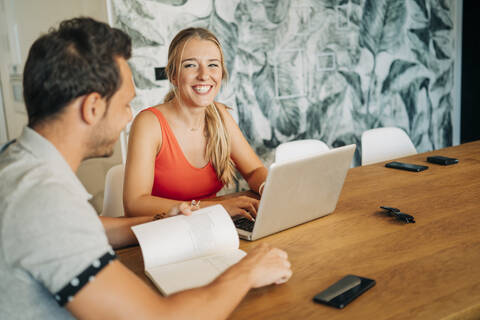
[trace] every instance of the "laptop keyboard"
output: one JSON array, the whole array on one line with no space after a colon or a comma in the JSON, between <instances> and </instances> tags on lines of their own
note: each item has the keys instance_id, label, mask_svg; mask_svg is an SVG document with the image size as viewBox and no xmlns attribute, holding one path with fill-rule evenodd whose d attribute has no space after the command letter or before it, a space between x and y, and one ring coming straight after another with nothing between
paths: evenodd
<instances>
[{"instance_id":1,"label":"laptop keyboard","mask_svg":"<svg viewBox=\"0 0 480 320\"><path fill-rule=\"evenodd\" d=\"M237 228L248 231L248 232L252 232L254 225L255 222L243 217L238 219L233 220L234 223Z\"/></svg>"}]
</instances>

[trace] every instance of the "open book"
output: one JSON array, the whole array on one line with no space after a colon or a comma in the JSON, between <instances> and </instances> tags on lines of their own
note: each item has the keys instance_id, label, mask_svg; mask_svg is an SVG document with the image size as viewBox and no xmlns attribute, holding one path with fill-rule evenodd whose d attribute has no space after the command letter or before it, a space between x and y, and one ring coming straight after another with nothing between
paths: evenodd
<instances>
[{"instance_id":1,"label":"open book","mask_svg":"<svg viewBox=\"0 0 480 320\"><path fill-rule=\"evenodd\" d=\"M144 262L146 274L164 295L169 295L176 292L205 285L209 283L229 267L238 262L246 253L239 249L239 241L238 234L230 217L225 209L220 204L195 211L191 216L180 215L135 226L132 229L140 245Z\"/></svg>"}]
</instances>

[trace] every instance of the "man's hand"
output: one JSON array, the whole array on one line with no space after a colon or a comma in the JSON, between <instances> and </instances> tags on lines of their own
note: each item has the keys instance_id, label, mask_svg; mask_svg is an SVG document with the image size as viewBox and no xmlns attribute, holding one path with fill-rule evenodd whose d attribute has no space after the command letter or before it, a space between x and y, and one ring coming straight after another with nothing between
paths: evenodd
<instances>
[{"instance_id":1,"label":"man's hand","mask_svg":"<svg viewBox=\"0 0 480 320\"><path fill-rule=\"evenodd\" d=\"M248 255L239 262L239 265L248 269L250 273L250 280L252 289L272 284L278 284L285 283L292 275L291 265L288 260L288 256L286 252L277 248L273 248L268 245L263 243L248 253Z\"/></svg>"}]
</instances>

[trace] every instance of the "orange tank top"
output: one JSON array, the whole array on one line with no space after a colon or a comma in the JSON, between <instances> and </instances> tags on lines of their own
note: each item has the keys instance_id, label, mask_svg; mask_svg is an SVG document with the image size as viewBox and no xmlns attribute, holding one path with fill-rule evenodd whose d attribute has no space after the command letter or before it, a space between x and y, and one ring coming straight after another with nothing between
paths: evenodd
<instances>
[{"instance_id":1,"label":"orange tank top","mask_svg":"<svg viewBox=\"0 0 480 320\"><path fill-rule=\"evenodd\" d=\"M167 121L159 110L152 107L145 110L153 112L158 119L161 127L162 135L162 144L155 160L154 179L152 190L152 195L160 197L183 201L197 200L216 196L216 193L224 186L218 178L213 166L210 161L204 168L197 168L191 165L186 158L176 138Z\"/></svg>"}]
</instances>

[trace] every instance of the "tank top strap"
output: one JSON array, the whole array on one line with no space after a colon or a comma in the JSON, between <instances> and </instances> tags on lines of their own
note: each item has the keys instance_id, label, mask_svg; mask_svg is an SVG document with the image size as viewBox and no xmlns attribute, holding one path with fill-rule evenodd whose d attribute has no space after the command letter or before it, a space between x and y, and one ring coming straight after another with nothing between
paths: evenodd
<instances>
[{"instance_id":1,"label":"tank top strap","mask_svg":"<svg viewBox=\"0 0 480 320\"><path fill-rule=\"evenodd\" d=\"M166 128L170 129L167 121L163 115L161 111L158 110L154 107L150 107L142 111L150 111L154 113L161 125L162 130L163 132L165 127Z\"/></svg>"},{"instance_id":2,"label":"tank top strap","mask_svg":"<svg viewBox=\"0 0 480 320\"><path fill-rule=\"evenodd\" d=\"M170 152L178 153L183 154L177 141L175 136L162 112L158 110L154 107L150 107L142 111L150 111L154 113L158 120L160 124L162 133L162 145L157 156L157 159L165 149L171 149Z\"/></svg>"}]
</instances>

